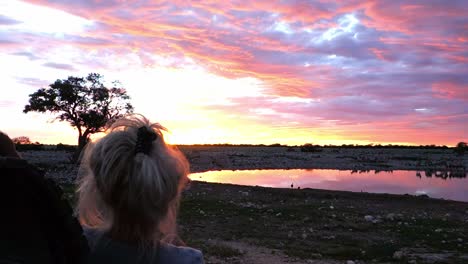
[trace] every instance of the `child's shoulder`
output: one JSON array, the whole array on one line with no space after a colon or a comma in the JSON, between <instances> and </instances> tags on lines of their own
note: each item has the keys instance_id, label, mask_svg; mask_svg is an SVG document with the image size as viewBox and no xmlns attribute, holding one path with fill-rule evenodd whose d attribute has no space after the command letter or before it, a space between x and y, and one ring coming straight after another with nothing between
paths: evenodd
<instances>
[{"instance_id":1,"label":"child's shoulder","mask_svg":"<svg viewBox=\"0 0 468 264\"><path fill-rule=\"evenodd\" d=\"M165 260L172 260L177 259L177 263L200 264L204 263L203 259L203 255L201 251L193 248L181 246L177 246L165 243L160 245L160 253L159 257L162 263L166 263Z\"/></svg>"}]
</instances>

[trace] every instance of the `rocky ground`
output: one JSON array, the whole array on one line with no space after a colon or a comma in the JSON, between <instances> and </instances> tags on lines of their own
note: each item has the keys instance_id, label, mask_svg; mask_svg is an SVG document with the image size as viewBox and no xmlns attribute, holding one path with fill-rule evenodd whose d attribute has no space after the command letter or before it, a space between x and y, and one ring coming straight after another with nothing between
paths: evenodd
<instances>
[{"instance_id":1,"label":"rocky ground","mask_svg":"<svg viewBox=\"0 0 468 264\"><path fill-rule=\"evenodd\" d=\"M186 146L180 148L187 156L191 163L192 171L196 172L212 170L220 170L227 169L231 170L248 169L328 169L351 170L417 170L458 176L465 177L467 172L468 164L468 155L457 156L452 149L416 149L394 148L317 148L310 152L302 152L299 147L240 147Z\"/></svg>"},{"instance_id":2,"label":"rocky ground","mask_svg":"<svg viewBox=\"0 0 468 264\"><path fill-rule=\"evenodd\" d=\"M180 222L180 234L187 244L203 250L207 263L358 263L468 263L468 203L441 200L403 195L374 194L305 189L281 189L192 182L190 189L185 192L181 205ZM359 170L417 170L443 177L465 177L468 164L468 156L456 156L451 149L358 149L333 148L318 149L313 152L301 152L299 148L271 147L181 147L191 163L193 172L228 169L308 168ZM22 152L23 158L47 171L48 176L60 182L72 200L75 184L76 166L70 162L70 153L57 151Z\"/></svg>"},{"instance_id":3,"label":"rocky ground","mask_svg":"<svg viewBox=\"0 0 468 264\"><path fill-rule=\"evenodd\" d=\"M395 195L344 192L306 189L279 189L193 182L190 190L185 193L181 208L180 220L182 237L190 245L203 249L207 257L208 263L411 263L468 263L468 203L446 201L420 197Z\"/></svg>"}]
</instances>

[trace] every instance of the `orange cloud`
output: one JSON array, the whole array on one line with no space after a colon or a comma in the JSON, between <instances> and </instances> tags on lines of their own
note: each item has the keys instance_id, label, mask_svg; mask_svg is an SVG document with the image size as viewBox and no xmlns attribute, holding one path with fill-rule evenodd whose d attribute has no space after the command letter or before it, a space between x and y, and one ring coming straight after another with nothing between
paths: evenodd
<instances>
[{"instance_id":1,"label":"orange cloud","mask_svg":"<svg viewBox=\"0 0 468 264\"><path fill-rule=\"evenodd\" d=\"M117 1L105 0L63 1L30 0L29 2L62 10L85 18L92 23L79 32L56 34L14 29L15 23L0 29L0 43L7 53L48 66L72 65L67 69L113 70L117 64L118 70L169 67L180 69L187 67L198 67L210 73L233 80L248 77L254 78L263 92L257 97L229 101L230 107L223 105L200 110L220 112L216 119L220 128L226 116L247 116L241 121L260 134L267 134L272 129L271 140L290 137L293 130L297 141L314 136L324 142L352 141L361 142L376 141L380 142L449 143L452 139L464 137L460 123L467 120L466 113L467 76L465 70L468 59L467 49L466 3L454 1L426 1L416 5L401 1L348 1L344 4L333 1L284 1L280 3L264 0L248 2L234 1L221 2L213 0L192 2L180 1ZM73 46L71 58L57 58L56 51L63 51ZM283 104L273 100L284 97L295 99ZM13 21L5 13L4 21ZM420 136L423 129L426 133L424 137ZM322 131L316 134L309 131Z\"/></svg>"}]
</instances>

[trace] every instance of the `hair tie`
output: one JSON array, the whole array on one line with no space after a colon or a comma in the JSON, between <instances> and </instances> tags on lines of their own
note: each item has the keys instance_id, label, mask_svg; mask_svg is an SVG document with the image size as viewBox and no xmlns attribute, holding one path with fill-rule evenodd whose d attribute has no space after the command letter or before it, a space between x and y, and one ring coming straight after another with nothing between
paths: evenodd
<instances>
[{"instance_id":1,"label":"hair tie","mask_svg":"<svg viewBox=\"0 0 468 264\"><path fill-rule=\"evenodd\" d=\"M147 127L143 126L138 129L136 146L135 149L135 154L139 153L143 153L147 155L151 152L152 142L156 140L157 138L157 134L153 131L148 130Z\"/></svg>"}]
</instances>

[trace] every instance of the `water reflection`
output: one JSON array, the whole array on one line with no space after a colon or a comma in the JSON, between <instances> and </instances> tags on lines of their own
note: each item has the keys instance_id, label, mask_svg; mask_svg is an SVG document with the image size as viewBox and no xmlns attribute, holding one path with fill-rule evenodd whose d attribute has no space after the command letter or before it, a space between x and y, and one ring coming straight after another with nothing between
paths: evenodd
<instances>
[{"instance_id":1,"label":"water reflection","mask_svg":"<svg viewBox=\"0 0 468 264\"><path fill-rule=\"evenodd\" d=\"M426 194L430 197L464 201L468 201L468 179L466 170L461 172L452 170L436 171L427 171L423 173L416 171L407 171L395 170L397 171L337 170L310 169L308 170L251 170L229 171L212 171L208 172L191 174L190 179L211 182L230 183L244 185L286 188L308 188L370 192L379 193L407 194L418 195Z\"/></svg>"},{"instance_id":2,"label":"water reflection","mask_svg":"<svg viewBox=\"0 0 468 264\"><path fill-rule=\"evenodd\" d=\"M446 180L446 179L457 178L466 178L468 173L468 171L464 168L460 169L444 170L427 170L424 172L426 177L434 177L432 176L439 178ZM421 173L417 171L416 176L420 178L421 178Z\"/></svg>"}]
</instances>

